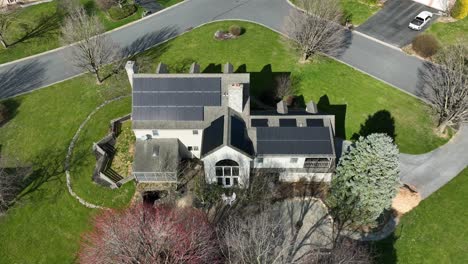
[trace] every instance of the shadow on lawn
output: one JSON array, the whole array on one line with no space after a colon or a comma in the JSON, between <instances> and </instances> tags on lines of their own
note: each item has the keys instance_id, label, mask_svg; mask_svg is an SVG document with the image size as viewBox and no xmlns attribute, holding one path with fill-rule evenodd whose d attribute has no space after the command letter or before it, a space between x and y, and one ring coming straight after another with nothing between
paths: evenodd
<instances>
[{"instance_id":1,"label":"shadow on lawn","mask_svg":"<svg viewBox=\"0 0 468 264\"><path fill-rule=\"evenodd\" d=\"M33 38L44 38L44 42L48 40L46 39L50 39L53 32L59 29L60 24L61 20L61 16L57 12L47 15L43 15L39 18L37 22L33 24L29 23L19 23L19 26L24 33L22 37L13 42L8 45L12 46L16 44L21 43Z\"/></svg>"},{"instance_id":2,"label":"shadow on lawn","mask_svg":"<svg viewBox=\"0 0 468 264\"><path fill-rule=\"evenodd\" d=\"M32 163L32 167L33 169L31 175L25 179L24 184L25 187L18 197L18 200L23 199L28 199L32 198L30 194L34 193L34 199L50 200L52 202L56 202L59 196L66 190L64 172L65 174L64 161L66 153L66 150L48 150L38 156ZM75 155L72 161L74 165L85 158L87 153L82 152ZM40 188L46 183L52 182L54 181L58 181L61 188Z\"/></svg>"},{"instance_id":3,"label":"shadow on lawn","mask_svg":"<svg viewBox=\"0 0 468 264\"><path fill-rule=\"evenodd\" d=\"M345 139L346 137L346 133L345 128L347 105L332 105L327 95L322 95L324 96L321 96L317 104L319 111L328 114L334 115L335 117L335 135L340 138Z\"/></svg>"},{"instance_id":4,"label":"shadow on lawn","mask_svg":"<svg viewBox=\"0 0 468 264\"><path fill-rule=\"evenodd\" d=\"M396 250L394 246L398 238L395 234L396 233L392 233L390 236L382 240L373 242L372 245L373 252L374 252L376 256L375 259L375 263L388 264L393 264L397 263L397 257Z\"/></svg>"},{"instance_id":5,"label":"shadow on lawn","mask_svg":"<svg viewBox=\"0 0 468 264\"><path fill-rule=\"evenodd\" d=\"M19 106L20 106L21 100L16 98L12 99L8 99L1 102L0 103L0 116L1 114L0 123L0 128L11 120L17 115ZM3 104L3 108L2 110L2 106ZM1 147L0 150L1 152Z\"/></svg>"},{"instance_id":6,"label":"shadow on lawn","mask_svg":"<svg viewBox=\"0 0 468 264\"><path fill-rule=\"evenodd\" d=\"M376 133L384 133L391 137L394 141L396 137L395 130L395 121L390 112L386 110L380 110L373 114L368 116L364 124L361 124L359 133L354 133L351 139L355 140L359 139L360 136L365 137L371 134Z\"/></svg>"}]
</instances>

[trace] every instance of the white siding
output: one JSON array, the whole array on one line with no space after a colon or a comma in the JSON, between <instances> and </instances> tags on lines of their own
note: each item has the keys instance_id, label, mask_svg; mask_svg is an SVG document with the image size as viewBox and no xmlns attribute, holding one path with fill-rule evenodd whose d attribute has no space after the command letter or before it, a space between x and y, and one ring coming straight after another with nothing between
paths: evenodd
<instances>
[{"instance_id":1,"label":"white siding","mask_svg":"<svg viewBox=\"0 0 468 264\"><path fill-rule=\"evenodd\" d=\"M219 161L226 159L229 159L237 162L240 168L239 173L239 177L240 179L239 184L244 185L248 184L249 180L251 159L243 154L227 146L224 146L218 150L202 159L204 163L206 181L209 183L216 183L215 164Z\"/></svg>"},{"instance_id":2,"label":"white siding","mask_svg":"<svg viewBox=\"0 0 468 264\"><path fill-rule=\"evenodd\" d=\"M291 158L295 158L293 157L264 157L263 159L263 163L259 163L257 157L254 161L254 168L302 168L304 167L305 157L296 157L297 159L297 163L291 163Z\"/></svg>"},{"instance_id":3,"label":"white siding","mask_svg":"<svg viewBox=\"0 0 468 264\"><path fill-rule=\"evenodd\" d=\"M202 139L203 130L201 129L157 129L154 130L158 130L158 136L153 136L153 130L147 129L135 129L134 131L136 138L145 138L147 134L156 139L159 138L177 138L186 148L190 146L194 147L198 147L198 151L191 150L191 152L195 157L199 158L201 149ZM197 130L199 134L195 135L193 134L193 130Z\"/></svg>"},{"instance_id":4,"label":"white siding","mask_svg":"<svg viewBox=\"0 0 468 264\"><path fill-rule=\"evenodd\" d=\"M298 173L284 172L280 174L279 179L280 181L287 182L297 182L302 178L306 179L307 181L322 182L330 182L332 177L332 173Z\"/></svg>"}]
</instances>

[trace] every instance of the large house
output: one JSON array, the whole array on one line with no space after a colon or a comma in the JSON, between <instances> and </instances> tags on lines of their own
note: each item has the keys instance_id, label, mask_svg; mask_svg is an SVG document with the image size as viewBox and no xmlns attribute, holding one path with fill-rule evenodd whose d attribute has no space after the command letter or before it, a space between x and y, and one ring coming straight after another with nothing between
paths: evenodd
<instances>
[{"instance_id":1,"label":"large house","mask_svg":"<svg viewBox=\"0 0 468 264\"><path fill-rule=\"evenodd\" d=\"M185 158L197 158L203 162L206 179L208 183L217 183L226 187L248 185L251 174L264 172L278 174L280 181L297 181L302 178L314 181L329 181L334 170L336 158L334 144L334 116L317 114L316 104L309 103L306 110L289 110L284 102L278 103L276 111L251 111L249 92L251 76L247 73L233 73L232 65L226 64L221 74L211 74L200 73L198 64L192 64L189 74L168 74L164 64L160 64L155 74L138 74L134 63L130 61L125 66L132 89L132 127L136 137L133 174L137 182L176 181L179 161Z\"/></svg>"}]
</instances>

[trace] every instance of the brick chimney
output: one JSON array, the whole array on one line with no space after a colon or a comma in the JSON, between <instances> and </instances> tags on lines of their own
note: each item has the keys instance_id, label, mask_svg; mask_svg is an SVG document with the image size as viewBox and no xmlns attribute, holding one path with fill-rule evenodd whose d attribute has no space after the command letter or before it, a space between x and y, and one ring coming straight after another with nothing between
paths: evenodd
<instances>
[{"instance_id":1,"label":"brick chimney","mask_svg":"<svg viewBox=\"0 0 468 264\"><path fill-rule=\"evenodd\" d=\"M240 113L242 113L243 109L243 84L238 83L234 83L230 85L229 86L228 90L229 102L229 107L234 110Z\"/></svg>"}]
</instances>

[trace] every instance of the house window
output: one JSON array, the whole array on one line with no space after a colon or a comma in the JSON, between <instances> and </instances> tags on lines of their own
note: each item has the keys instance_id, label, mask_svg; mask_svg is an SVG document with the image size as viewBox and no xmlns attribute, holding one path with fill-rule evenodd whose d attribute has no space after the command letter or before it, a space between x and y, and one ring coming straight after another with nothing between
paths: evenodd
<instances>
[{"instance_id":1,"label":"house window","mask_svg":"<svg viewBox=\"0 0 468 264\"><path fill-rule=\"evenodd\" d=\"M198 146L194 146L193 149L195 151L199 151L199 150Z\"/></svg>"},{"instance_id":2,"label":"house window","mask_svg":"<svg viewBox=\"0 0 468 264\"><path fill-rule=\"evenodd\" d=\"M298 162L298 158L291 158L290 161L290 163L297 163Z\"/></svg>"},{"instance_id":3,"label":"house window","mask_svg":"<svg viewBox=\"0 0 468 264\"><path fill-rule=\"evenodd\" d=\"M332 160L327 158L306 158L304 164L304 168L323 169L329 169L331 166Z\"/></svg>"},{"instance_id":4,"label":"house window","mask_svg":"<svg viewBox=\"0 0 468 264\"><path fill-rule=\"evenodd\" d=\"M152 130L152 135L155 136L159 136L159 131L157 130Z\"/></svg>"},{"instance_id":5,"label":"house window","mask_svg":"<svg viewBox=\"0 0 468 264\"><path fill-rule=\"evenodd\" d=\"M193 135L198 135L198 130L193 130L192 133L193 131Z\"/></svg>"},{"instance_id":6,"label":"house window","mask_svg":"<svg viewBox=\"0 0 468 264\"><path fill-rule=\"evenodd\" d=\"M263 164L264 159L262 158L257 158L257 163L262 164Z\"/></svg>"},{"instance_id":7,"label":"house window","mask_svg":"<svg viewBox=\"0 0 468 264\"><path fill-rule=\"evenodd\" d=\"M192 151L193 149L193 147L192 146L188 146L188 151Z\"/></svg>"},{"instance_id":8,"label":"house window","mask_svg":"<svg viewBox=\"0 0 468 264\"><path fill-rule=\"evenodd\" d=\"M226 187L230 187L235 186L239 184L239 177L240 172L239 165L237 162L230 160L224 160L217 162L215 167L215 171L217 182L218 184L223 186Z\"/></svg>"}]
</instances>

